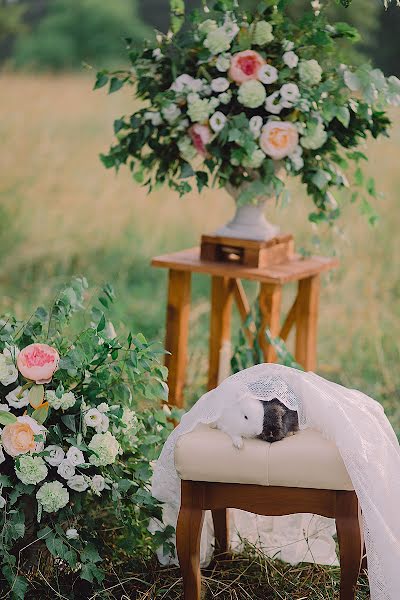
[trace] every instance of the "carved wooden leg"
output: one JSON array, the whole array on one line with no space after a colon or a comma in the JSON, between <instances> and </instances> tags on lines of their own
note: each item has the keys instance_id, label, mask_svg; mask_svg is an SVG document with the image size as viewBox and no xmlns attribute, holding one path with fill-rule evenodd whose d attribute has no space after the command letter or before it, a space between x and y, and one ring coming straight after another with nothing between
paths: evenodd
<instances>
[{"instance_id":1,"label":"carved wooden leg","mask_svg":"<svg viewBox=\"0 0 400 600\"><path fill-rule=\"evenodd\" d=\"M228 509L214 509L212 513L214 528L215 542L215 546L216 552L219 558L225 559L227 554L229 551L229 514Z\"/></svg>"},{"instance_id":2,"label":"carved wooden leg","mask_svg":"<svg viewBox=\"0 0 400 600\"><path fill-rule=\"evenodd\" d=\"M169 390L169 402L173 405L183 407L183 391L185 380L187 357L190 303L191 273L171 269L169 273L168 303L167 307L166 330L166 335L165 348L172 354L167 354L165 358L165 364L169 370L168 380Z\"/></svg>"},{"instance_id":3,"label":"carved wooden leg","mask_svg":"<svg viewBox=\"0 0 400 600\"><path fill-rule=\"evenodd\" d=\"M230 341L231 335L231 318L233 295L234 285L234 281L226 277L218 276L212 276L211 304L210 327L209 356L209 363L208 386L209 390L214 389L219 384L220 366L220 353L222 346L225 341Z\"/></svg>"},{"instance_id":4,"label":"carved wooden leg","mask_svg":"<svg viewBox=\"0 0 400 600\"><path fill-rule=\"evenodd\" d=\"M340 590L340 600L354 600L357 581L359 575L363 552L363 542L360 524L360 513L358 501L356 494L352 492L338 491L336 495L336 523L340 554L341 579Z\"/></svg>"},{"instance_id":5,"label":"carved wooden leg","mask_svg":"<svg viewBox=\"0 0 400 600\"><path fill-rule=\"evenodd\" d=\"M181 506L179 514L176 532L176 541L177 551L183 582L184 593L183 600L200 600L201 586L200 559L200 544L201 534L204 518L204 511L196 505L195 498L196 492L195 487L192 482L182 481L182 491Z\"/></svg>"},{"instance_id":6,"label":"carved wooden leg","mask_svg":"<svg viewBox=\"0 0 400 600\"><path fill-rule=\"evenodd\" d=\"M278 337L280 330L280 318L282 295L282 286L273 284L262 283L260 287L259 300L261 319L260 329L258 335L259 344L262 350L265 362L276 362L276 354L272 345L268 343L265 333L266 328L270 329L272 337Z\"/></svg>"}]
</instances>

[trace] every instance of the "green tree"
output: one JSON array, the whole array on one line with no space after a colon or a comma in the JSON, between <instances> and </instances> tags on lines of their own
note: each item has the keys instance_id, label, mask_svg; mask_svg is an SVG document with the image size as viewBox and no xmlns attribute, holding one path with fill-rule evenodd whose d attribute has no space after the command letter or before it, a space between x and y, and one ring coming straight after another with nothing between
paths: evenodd
<instances>
[{"instance_id":1,"label":"green tree","mask_svg":"<svg viewBox=\"0 0 400 600\"><path fill-rule=\"evenodd\" d=\"M46 15L33 30L17 39L14 56L17 67L27 67L56 70L79 68L84 61L95 65L109 66L121 61L124 54L124 36L139 42L145 37L151 35L150 29L145 26L138 15L135 0L113 0L109 2L102 0L53 0L48 7Z\"/></svg>"}]
</instances>

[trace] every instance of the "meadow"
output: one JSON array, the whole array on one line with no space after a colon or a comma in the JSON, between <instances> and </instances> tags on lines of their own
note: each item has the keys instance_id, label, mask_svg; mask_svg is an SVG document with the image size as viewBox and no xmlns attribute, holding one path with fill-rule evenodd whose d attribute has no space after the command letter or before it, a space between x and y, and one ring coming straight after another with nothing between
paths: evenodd
<instances>
[{"instance_id":1,"label":"meadow","mask_svg":"<svg viewBox=\"0 0 400 600\"><path fill-rule=\"evenodd\" d=\"M223 190L210 190L180 199L165 189L149 195L132 180L127 169L117 174L103 168L97 155L112 143L112 120L135 109L129 90L109 97L103 91L93 92L91 75L37 76L2 74L0 78L1 87L0 106L0 313L12 311L26 318L39 303L50 303L61 284L74 274L84 274L93 285L109 282L114 286L118 300L113 310L112 320L135 332L141 331L151 339L163 339L166 295L166 273L150 267L151 256L196 245L202 232L211 231L233 213L232 201ZM398 191L400 183L398 156L400 148L400 115L392 112L394 123L391 139L368 143L368 174L376 178L378 189L385 195L375 204L381 219L376 227L371 228L357 205L345 204L339 225L334 229L316 228L306 221L311 204L300 186L291 183L292 199L289 205L269 208L269 218L294 234L298 248L315 253L336 254L340 259L341 267L323 281L319 335L319 372L349 386L356 387L382 401L396 431L400 435L400 376L398 367L400 351L400 267ZM205 386L209 300L209 282L200 276L194 278L190 339L190 359L187 397L194 399ZM314 567L303 572L270 564L270 572L278 575L271 590L281 589L283 595L270 597L300 598L307 588L284 588L283 581L310 582L315 598L325 598L337 584L337 573ZM260 577L267 567L248 557L233 570L229 568L225 577L207 578L210 597L235 598L234 585L242 572L252 573L244 587L253 581L252 598L261 597ZM175 569L170 576L154 569L142 574L143 594L133 580L129 591L139 598L153 598L151 590L166 598L179 598L178 574ZM250 294L254 297L257 289L250 285ZM139 577L137 569L131 579Z\"/></svg>"}]
</instances>

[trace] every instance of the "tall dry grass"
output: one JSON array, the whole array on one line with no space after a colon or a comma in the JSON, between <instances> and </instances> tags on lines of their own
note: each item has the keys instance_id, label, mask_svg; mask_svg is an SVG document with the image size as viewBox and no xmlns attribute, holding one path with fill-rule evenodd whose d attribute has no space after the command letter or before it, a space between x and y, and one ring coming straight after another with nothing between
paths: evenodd
<instances>
[{"instance_id":1,"label":"tall dry grass","mask_svg":"<svg viewBox=\"0 0 400 600\"><path fill-rule=\"evenodd\" d=\"M95 282L109 280L115 284L122 302L115 315L134 328L144 329L149 335L162 335L165 297L165 274L149 268L151 255L196 244L201 232L209 231L228 218L233 209L230 198L222 191L209 191L180 199L165 189L146 197L145 191L132 181L126 169L117 175L102 168L97 155L111 143L113 118L132 111L134 102L128 91L110 96L101 91L92 93L92 80L86 76L21 76L5 74L0 77L1 92L0 99L0 195L1 309L15 309L19 315L27 314L34 305L51 297L57 284L74 272L82 272ZM319 352L322 368L346 384L356 385L384 399L400 431L399 397L400 381L398 366L400 351L399 297L400 293L399 211L398 207L400 131L400 119L397 111L391 139L369 143L367 152L369 157L368 172L375 177L385 199L379 201L380 225L371 229L356 206L345 206L340 224L343 231L320 231L320 248L313 247L311 241L316 233L307 221L309 202L300 188L292 185L293 199L287 208L270 208L270 218L296 235L297 245L323 252L336 252L341 260L341 269L332 277L325 280L322 294ZM192 378L201 383L204 373L208 301L208 282L195 277L192 328L196 368Z\"/></svg>"}]
</instances>

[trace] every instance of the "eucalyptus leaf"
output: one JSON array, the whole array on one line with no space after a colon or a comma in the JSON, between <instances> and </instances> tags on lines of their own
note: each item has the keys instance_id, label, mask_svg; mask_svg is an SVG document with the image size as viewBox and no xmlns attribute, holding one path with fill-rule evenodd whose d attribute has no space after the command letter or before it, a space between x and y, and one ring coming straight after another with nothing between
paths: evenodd
<instances>
[{"instance_id":1,"label":"eucalyptus leaf","mask_svg":"<svg viewBox=\"0 0 400 600\"><path fill-rule=\"evenodd\" d=\"M6 426L13 423L17 422L17 417L13 414L11 412L5 411L0 411L0 424Z\"/></svg>"},{"instance_id":2,"label":"eucalyptus leaf","mask_svg":"<svg viewBox=\"0 0 400 600\"><path fill-rule=\"evenodd\" d=\"M43 402L44 396L44 386L42 385L33 385L30 390L28 396L29 404L35 409L39 407Z\"/></svg>"}]
</instances>

